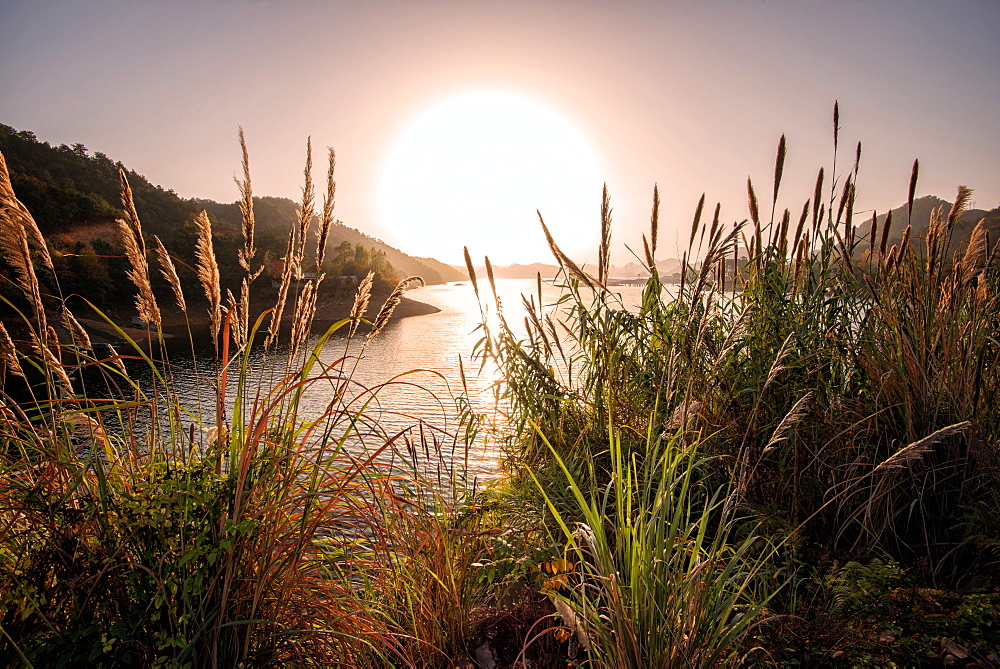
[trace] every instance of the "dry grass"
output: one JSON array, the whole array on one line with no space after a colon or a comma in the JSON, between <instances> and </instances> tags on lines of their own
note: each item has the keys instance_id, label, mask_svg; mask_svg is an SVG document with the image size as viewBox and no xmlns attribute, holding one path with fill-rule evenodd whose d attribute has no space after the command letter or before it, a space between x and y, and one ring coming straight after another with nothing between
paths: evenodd
<instances>
[{"instance_id":1,"label":"dry grass","mask_svg":"<svg viewBox=\"0 0 1000 669\"><path fill-rule=\"evenodd\" d=\"M196 273L209 304L208 313L210 324L210 329L216 354L219 355L219 334L222 323L222 308L221 285L219 269L214 250L211 225L207 212L203 210L195 220L198 235L196 245Z\"/></svg>"},{"instance_id":2,"label":"dry grass","mask_svg":"<svg viewBox=\"0 0 1000 669\"><path fill-rule=\"evenodd\" d=\"M416 474L402 470L382 471L373 463L401 437L388 435L364 414L379 390L349 396L350 378L340 373L350 356L316 367L320 349L310 350L299 363L290 355L284 373L268 381L251 373L246 352L260 325L249 327L250 285L261 271L250 264L255 255L249 167L243 135L244 244L238 259L245 272L238 298L230 293L224 310L210 223L205 211L197 218L197 274L206 293L216 354L215 413L206 423L198 419L201 409L180 404L169 366L138 348L125 357L110 347L104 359L89 354L85 331L63 305L60 313L76 344L60 343L48 322L29 247L31 216L20 208L7 181L0 179L6 259L20 262L30 303L36 312L32 352L18 353L5 327L0 326L0 376L21 375L32 366L45 371L47 381L31 389L47 399L22 406L5 399L0 427L0 503L6 510L0 530L0 654L44 665L79 661L147 666L175 663L201 666L274 665L372 666L389 660L412 667L425 652L400 641L431 619L432 609L399 624L374 604L380 599L363 584L387 581L403 562L393 557L403 545L382 503L380 491ZM124 218L120 223L131 268L128 275L138 288L137 306L160 346L159 313L149 283L146 247L126 177L122 174ZM290 238L282 298L300 269L311 210L311 181L307 175L299 221ZM306 347L317 302L319 282L307 283L296 299L291 350ZM340 400L319 417L302 418L299 405L306 388L334 381ZM174 263L158 239L154 250L179 308L187 310ZM406 287L421 280L411 276L398 286L380 312L365 345L383 329ZM333 221L333 151L318 241L325 242ZM373 276L361 283L352 312L350 334L354 334L368 304ZM132 379L122 359L144 360L154 381L150 389ZM383 444L361 459L348 455L348 445L363 436L366 443L383 436ZM82 366L106 381L102 395L73 378ZM397 511L404 511L402 492L396 492Z\"/></svg>"},{"instance_id":3,"label":"dry grass","mask_svg":"<svg viewBox=\"0 0 1000 669\"><path fill-rule=\"evenodd\" d=\"M158 328L162 325L161 316L150 282L145 242L142 234L140 221L136 211L131 190L124 169L119 169L121 185L121 200L127 218L118 221L120 233L127 257L131 265L127 275L139 291L135 303L141 319L151 327Z\"/></svg>"}]
</instances>

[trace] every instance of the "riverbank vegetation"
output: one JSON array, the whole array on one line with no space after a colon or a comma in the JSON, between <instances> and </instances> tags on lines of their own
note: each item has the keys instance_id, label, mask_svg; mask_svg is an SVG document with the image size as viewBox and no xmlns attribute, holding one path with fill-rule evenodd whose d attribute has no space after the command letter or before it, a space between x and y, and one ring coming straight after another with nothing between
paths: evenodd
<instances>
[{"instance_id":1,"label":"riverbank vegetation","mask_svg":"<svg viewBox=\"0 0 1000 669\"><path fill-rule=\"evenodd\" d=\"M764 205L748 179L749 220L730 226L701 201L693 217L680 285L668 290L657 275L658 194L641 256L650 274L638 308L623 304L607 285L612 232L610 197L603 196L600 261L590 274L565 255L545 229L565 285L557 305L543 303L541 286L520 305L500 304L490 268L478 277L467 251L468 271L483 310L482 338L473 354L480 365L496 367L505 477L485 488L426 474L445 448L461 453L488 430L459 398L463 429L431 440L432 425L392 432L369 413L381 389L361 387L350 378L413 278L399 282L369 326L358 328L371 294L372 275L360 283L350 317L310 340L317 289L288 290L305 264L324 266L326 243L309 246L315 196L309 169L278 284L275 311L253 319L247 305L262 279L254 235L250 175L245 163L238 290L223 292L209 218L200 218L190 251L216 345L202 372L217 391L198 407L184 406L173 384L168 350L157 346L163 312L150 278L161 273L173 308L186 312L191 296L176 278L173 250L145 237L126 174L121 172L123 235L138 314L148 326L149 343L121 352L91 344L74 315L93 308L55 283L50 294L36 276L55 261L0 162L0 241L6 262L16 271L30 347L18 347L0 331L5 388L0 441L0 655L11 666L198 666L603 667L763 665L854 666L992 662L1000 645L1000 507L995 482L1000 471L1000 324L998 247L983 223L959 243L951 235L971 193L961 187L951 208L936 210L922 236L906 219L854 224L860 145L844 174L821 171L801 211L776 210L787 149L782 137ZM282 375L253 375L248 350L255 343L286 362ZM322 241L333 220L333 156L315 235ZM325 364L317 354L337 331L349 333L342 357ZM301 412L302 394L318 390L331 398L320 417ZM143 365L153 382L139 386L130 370ZM291 334L278 327L284 310L294 314ZM911 211L919 169L915 163L907 201Z\"/></svg>"},{"instance_id":2,"label":"riverbank vegetation","mask_svg":"<svg viewBox=\"0 0 1000 669\"><path fill-rule=\"evenodd\" d=\"M982 221L960 242L951 235L971 193L962 186L949 209L936 209L919 240L909 220L854 224L860 144L846 175L832 180L820 169L813 194L797 212L775 210L787 147L782 137L766 203L748 179L749 220L729 226L699 203L692 222L683 281L669 294L656 277L658 218L656 193L643 254L651 275L638 310L629 310L605 288L611 232L610 204L605 193L600 261L591 277L549 241L568 278L558 317L535 297L526 300L522 336L508 306L483 341L482 355L499 362L504 380L502 399L512 407L514 490L535 495L550 515L551 536L575 563L578 584L559 595L592 640L591 656L611 666L714 666L724 659L815 665L962 662L995 654L998 644L997 552L1000 523L997 489L1000 364L997 245ZM908 200L912 210L919 165L914 162Z\"/></svg>"}]
</instances>

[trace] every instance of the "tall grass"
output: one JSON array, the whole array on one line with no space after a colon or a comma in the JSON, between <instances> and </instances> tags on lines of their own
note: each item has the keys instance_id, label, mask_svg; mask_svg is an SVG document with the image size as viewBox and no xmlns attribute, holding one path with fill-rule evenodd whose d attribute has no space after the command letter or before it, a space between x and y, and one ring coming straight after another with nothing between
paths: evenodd
<instances>
[{"instance_id":1,"label":"tall grass","mask_svg":"<svg viewBox=\"0 0 1000 669\"><path fill-rule=\"evenodd\" d=\"M621 434L610 433L610 481L604 486L581 483L556 453L552 452L575 501L571 511L581 519L572 523L535 479L566 542L567 555L577 567L574 576L553 593L557 611L589 658L606 667L710 667L737 664L742 660L738 644L750 628L759 622L777 588L763 576L769 552L755 532L739 537L733 507L727 505L727 489L708 483L708 460L698 458L695 446L685 446L678 437L668 440L650 430L643 453L625 453Z\"/></svg>"},{"instance_id":2,"label":"tall grass","mask_svg":"<svg viewBox=\"0 0 1000 669\"><path fill-rule=\"evenodd\" d=\"M890 219L881 230L854 222L861 145L846 173L838 175L839 109L835 109L833 178L819 171L812 196L793 211L779 207L787 144L783 136L778 145L769 203L760 204L752 179L747 180L748 219L725 224L718 207L706 217L704 195L695 210L678 286L664 287L657 270L658 194L655 189L649 236L642 241L649 276L639 305L625 305L608 285L609 204L605 192L596 276L568 258L545 228L554 257L561 265L563 292L556 305L543 305L541 294L525 298L526 318L519 324L500 305L494 325L485 324L477 353L499 365L504 381L501 400L509 408L508 467L535 482L584 577L576 591L566 597L595 640L590 656L604 666L640 666L642 657L666 658L663 663L711 664L729 658L730 630L747 631L736 611L758 611L775 592L753 590L753 574L768 572L777 553L749 553L745 543L769 533L792 574L821 556L894 556L926 584L956 586L996 569L995 537L1000 526L995 480L1000 468L997 415L1000 369L997 248L981 223L964 249L951 242L951 231L968 203L970 190L960 187L951 211L937 211L921 239L908 225L901 241L888 246ZM672 611L690 578L708 593L716 582L694 572L694 565L736 565L746 557L747 570L726 574L728 592L758 596L745 601L724 596L686 600L687 612L713 631L693 645L662 630L682 619ZM681 460L680 470L696 469L705 502L695 502L680 479L650 473ZM669 531L699 543L679 562L662 541ZM908 197L911 210L918 171L915 162ZM687 515L672 529L675 510Z\"/></svg>"},{"instance_id":3,"label":"tall grass","mask_svg":"<svg viewBox=\"0 0 1000 669\"><path fill-rule=\"evenodd\" d=\"M700 198L691 223L678 286L665 286L657 270L660 200L656 188L642 258L650 275L638 305L624 305L610 285L611 201L603 192L596 276L567 256L538 217L562 272L562 294L555 305L544 303L541 277L521 305L501 305L491 264L478 278L467 250L465 261L483 312L483 337L473 351L481 365L497 365L508 478L485 492L464 484L461 457L446 460L442 447L458 453L475 439L481 423L461 400L463 423L453 436L430 428L391 430L373 414L379 388L361 388L350 379L415 276L400 282L365 331L360 328L371 297L371 276L361 282L350 316L310 340L322 277L296 291L309 235L317 235L316 267L322 267L335 196L333 151L318 216L309 148L298 221L290 232L276 309L252 314L250 296L259 274L249 164L243 133L242 232L240 295L221 290L209 217L198 218L197 270L205 297L184 296L168 248L146 243L124 174L121 230L146 334L122 352L91 343L72 310L102 313L72 295L43 295L36 272L53 270L45 240L14 192L0 155L0 250L25 289L21 343L0 327L0 635L0 657L8 663L42 666L467 666L471 665L715 666L753 660L754 636L780 614L801 614L802 596L822 600L822 583L835 583L833 597L852 590L844 575L817 572L819 561L870 561L872 574L904 569L916 584L958 586L997 567L1000 350L997 247L980 224L962 249L950 235L970 196L965 188L921 236L908 226L901 241L890 246L890 227L854 223L861 146L847 172L838 175L839 109L834 110L834 161L800 209L782 209L779 198L788 144L780 138L767 203L747 181L748 219L729 224ZM157 261L180 310L206 305L215 356L197 363L215 391L192 407L179 397L149 276L151 258ZM250 363L252 347L262 346L275 371L259 375ZM330 396L325 410L306 415L304 397L315 390ZM334 361L322 356L341 329L349 335ZM283 349L282 315L294 321ZM918 172L915 162L908 195L912 207Z\"/></svg>"},{"instance_id":4,"label":"tall grass","mask_svg":"<svg viewBox=\"0 0 1000 669\"><path fill-rule=\"evenodd\" d=\"M267 333L268 356L285 358L284 372L253 373L249 351L264 338L267 313L251 320L250 291L262 268L255 262L253 202L246 145L240 132L244 172L241 188L244 242L238 258L245 272L239 296L221 294L210 221L204 212L198 219L197 271L204 290L216 358L208 366L216 396L196 406L185 405L175 387L159 311L150 287L148 251L127 181L122 173L124 221L120 222L139 314L148 326L146 341L137 343L107 318L131 350L122 353L92 344L69 310L70 303L93 309L74 296L42 296L36 276L36 260L51 268L44 242L30 214L17 200L4 167L0 172L0 224L3 254L20 273L32 311L22 315L32 350L18 349L4 327L2 375L26 377L23 395L3 394L0 438L0 655L4 662L43 666L365 666L388 663L414 667L432 646L439 655L453 647L423 635L443 604L426 587L428 574L445 573L441 564L418 565L426 552L400 536L444 536L449 512L429 516L414 469L384 464L409 435L389 432L366 414L379 392L359 387L350 378L368 344L386 324L410 277L393 292L363 340L354 339L370 298L371 277L362 282L351 316L331 326L313 345L307 345L322 277L296 294L289 289L299 270L314 209L309 154L299 220L290 237L281 301L290 300L296 321L285 352L273 346L280 332L280 308L272 314ZM402 620L381 595L401 573L415 578L408 591L426 596L432 605ZM319 267L333 217L334 157L332 150L318 236ZM170 254L158 240L155 255L182 311L199 300L183 296ZM311 387L331 395L326 411L305 417L301 400ZM342 357L321 363L322 349L339 329L350 330ZM46 303L56 303L69 335L55 333ZM359 441L376 444L367 452L354 448Z\"/></svg>"}]
</instances>

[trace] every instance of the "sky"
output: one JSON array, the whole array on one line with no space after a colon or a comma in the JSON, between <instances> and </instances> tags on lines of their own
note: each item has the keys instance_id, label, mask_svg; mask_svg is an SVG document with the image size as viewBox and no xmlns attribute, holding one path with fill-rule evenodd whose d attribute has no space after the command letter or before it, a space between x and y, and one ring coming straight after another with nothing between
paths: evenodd
<instances>
[{"instance_id":1,"label":"sky","mask_svg":"<svg viewBox=\"0 0 1000 669\"><path fill-rule=\"evenodd\" d=\"M1000 205L1000 6L995 0L820 1L710 0L703 2L578 1L427 1L216 0L210 3L167 0L1 0L0 16L0 121L53 144L80 142L121 162L182 197L234 202L240 159L237 128L246 130L255 195L300 196L307 137L313 141L316 181L323 182L325 147L337 150L336 216L343 222L411 253L460 264L465 244L476 259L488 254L495 263L551 261L535 212L538 208L562 247L580 262L595 262L600 223L600 187L606 182L613 209L613 263L626 264L648 230L654 183L661 195L659 256L681 255L698 199L721 204L724 223L747 218L746 181L749 176L768 215L776 147L783 133L789 150L777 206L797 213L812 192L818 168L833 169L832 107L839 100L841 125L837 177L846 177L859 141L863 142L856 212L860 220L904 203L913 159L921 162L917 193L950 198L960 184L973 188L975 205L986 210Z\"/></svg>"}]
</instances>

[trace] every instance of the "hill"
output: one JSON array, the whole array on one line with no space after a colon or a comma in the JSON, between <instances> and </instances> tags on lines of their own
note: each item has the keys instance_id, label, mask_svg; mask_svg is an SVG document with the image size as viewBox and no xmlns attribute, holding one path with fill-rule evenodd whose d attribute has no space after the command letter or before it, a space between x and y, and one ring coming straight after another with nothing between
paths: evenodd
<instances>
[{"instance_id":1,"label":"hill","mask_svg":"<svg viewBox=\"0 0 1000 669\"><path fill-rule=\"evenodd\" d=\"M952 203L935 196L928 195L913 200L912 215L908 216L906 203L892 210L892 221L888 239L888 246L900 242L908 222L912 227L911 233L919 248L923 242L933 212L939 208L943 208L944 216L948 215ZM952 230L951 247L952 252L960 250L967 244L973 230L980 220L984 220L991 241L1000 238L1000 207L992 210L971 209L961 214ZM883 214L876 218L876 235L880 240L887 216ZM859 233L870 237L871 229L871 220L859 227Z\"/></svg>"},{"instance_id":2,"label":"hill","mask_svg":"<svg viewBox=\"0 0 1000 669\"><path fill-rule=\"evenodd\" d=\"M114 219L125 217L121 207L119 169L125 169L145 234L151 244L155 234L174 257L185 293L197 300L202 293L193 271L196 231L193 220L202 209L209 212L222 286L238 294L243 271L236 262L236 250L243 245L239 205L185 198L150 181L99 151L92 153L82 144L52 146L31 132L0 124L0 151L4 156L16 195L32 213L48 243L60 285L45 271L40 276L49 294L78 294L104 309L123 308L132 304L134 288L129 282L111 280L124 275L127 267ZM333 276L376 274L375 289L383 292L403 276L418 275L431 284L462 279L464 274L432 259L416 259L381 241L338 222L332 228L324 271ZM284 255L288 232L296 217L296 203L284 198L254 197L258 254L256 262L269 266ZM4 261L0 259L0 294L19 305L19 292L13 284L14 274ZM170 290L157 272L153 272L154 290L169 300ZM349 288L350 280L325 285Z\"/></svg>"},{"instance_id":3,"label":"hill","mask_svg":"<svg viewBox=\"0 0 1000 669\"><path fill-rule=\"evenodd\" d=\"M39 141L33 132L0 124L0 150L6 158L15 192L32 214L44 234L88 235L86 231L96 224L111 222L121 216L118 171L125 168L145 233L158 235L165 240L174 237L173 232L187 225L202 208L211 214L214 233L222 236L239 233L241 217L238 203L224 204L210 200L184 199L173 191L153 184L143 176L98 151L93 154L82 144L52 146L47 142ZM399 274L422 276L428 284L462 279L463 275L450 267L431 258L415 258L377 239L337 221L330 235L330 246L335 247L346 241L383 252ZM287 198L255 197L254 208L261 248L283 253L288 228L296 219L296 204Z\"/></svg>"},{"instance_id":4,"label":"hill","mask_svg":"<svg viewBox=\"0 0 1000 669\"><path fill-rule=\"evenodd\" d=\"M182 199L174 192L152 184L146 178L100 152L90 153L83 144L51 146L46 142L40 142L31 131L18 131L0 123L0 151L5 157L17 198L27 206L44 234L63 232L71 226L99 221L111 221L121 216L119 168L125 169L133 192L133 198L147 232L158 234L182 225L198 213L192 202Z\"/></svg>"},{"instance_id":5,"label":"hill","mask_svg":"<svg viewBox=\"0 0 1000 669\"><path fill-rule=\"evenodd\" d=\"M372 250L381 251L401 276L421 276L429 285L464 279L464 274L434 259L413 257L375 238L335 221L330 232L330 247L335 248L346 242L353 246L360 245ZM255 197L255 215L258 235L272 245L283 244L291 225L297 221L297 204L290 199L277 197ZM208 200L193 200L197 208L206 210L215 219L230 222L239 222L241 218L238 202L223 204Z\"/></svg>"}]
</instances>

